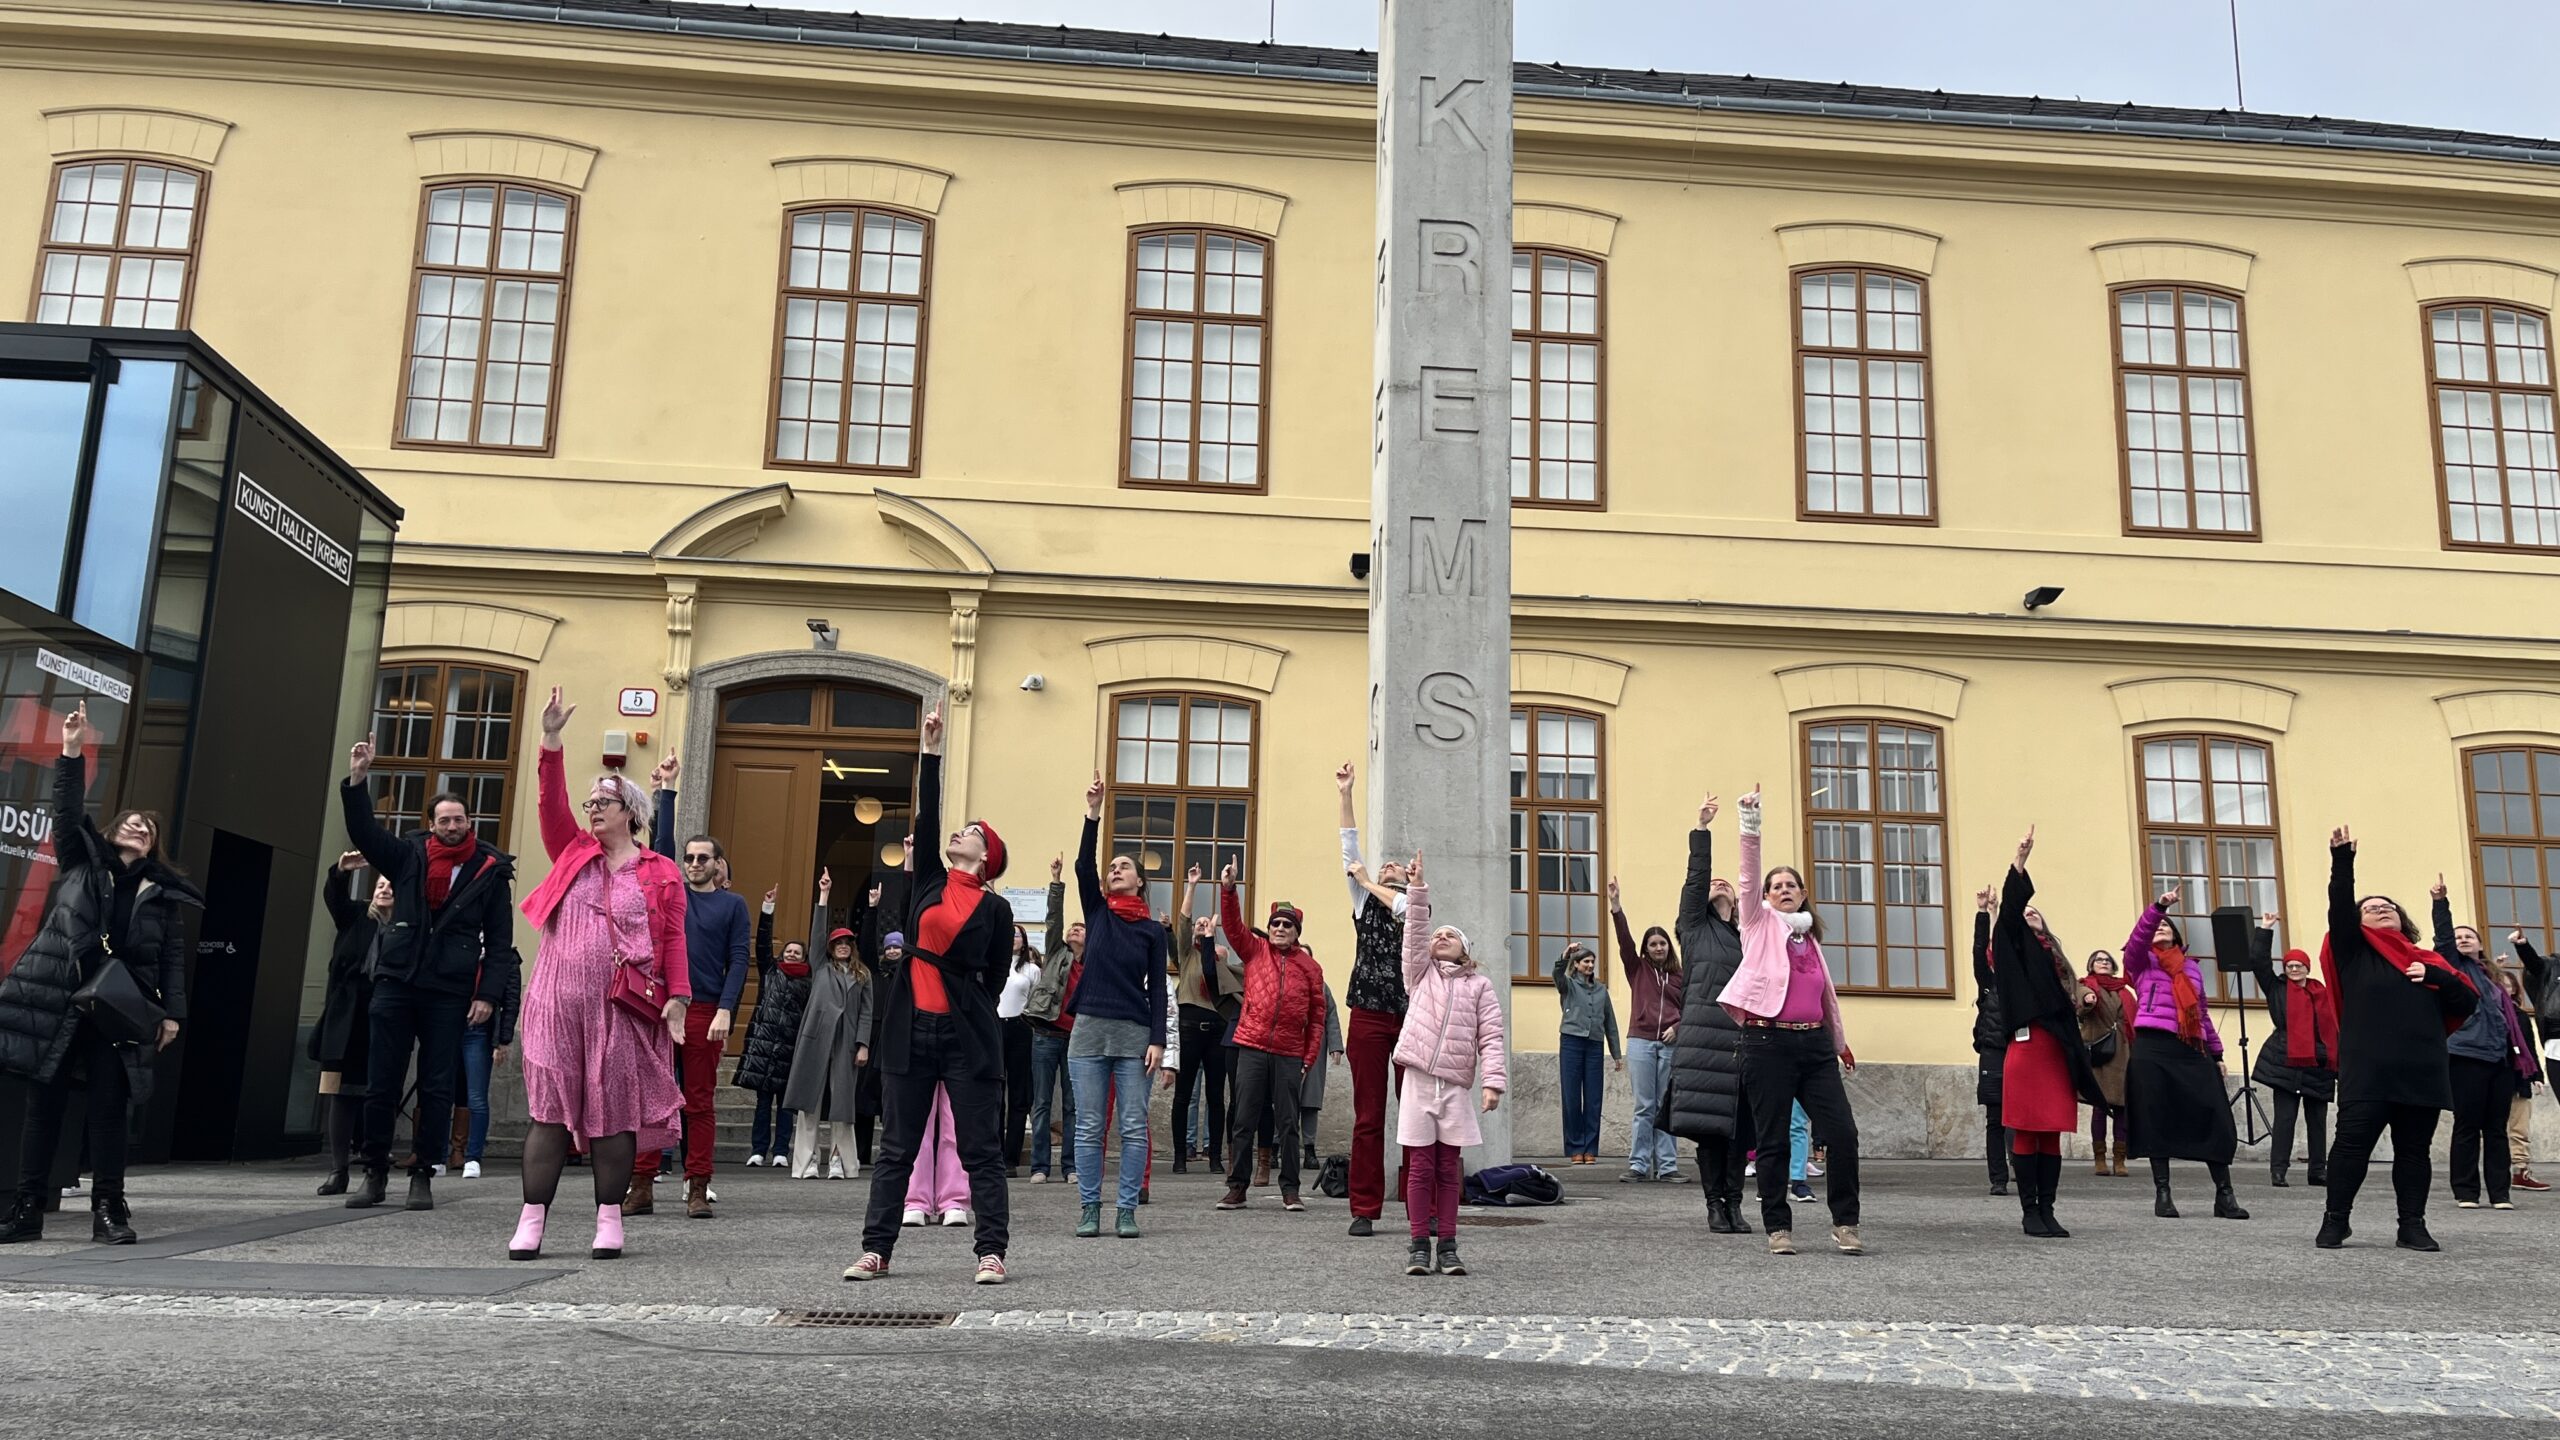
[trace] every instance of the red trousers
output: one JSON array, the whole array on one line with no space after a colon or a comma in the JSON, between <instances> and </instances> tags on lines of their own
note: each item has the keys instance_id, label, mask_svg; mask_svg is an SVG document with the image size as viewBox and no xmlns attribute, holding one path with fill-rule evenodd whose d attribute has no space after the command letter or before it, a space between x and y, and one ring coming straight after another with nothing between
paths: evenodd
<instances>
[{"instance_id":1,"label":"red trousers","mask_svg":"<svg viewBox=\"0 0 2560 1440\"><path fill-rule=\"evenodd\" d=\"M676 1055L682 1094L684 1177L708 1179L713 1175L714 1141L716 1137L715 1097L718 1072L723 1059L724 1043L709 1038L709 1027L719 1008L716 1002L690 1001L685 1014L685 1038ZM635 1157L634 1181L653 1181L660 1172L660 1153L651 1149Z\"/></svg>"},{"instance_id":2,"label":"red trousers","mask_svg":"<svg viewBox=\"0 0 2560 1440\"><path fill-rule=\"evenodd\" d=\"M1345 1044L1353 1088L1355 1120L1349 1164L1349 1205L1352 1216L1375 1220L1381 1216L1384 1197L1384 1151L1388 1144L1387 1117L1391 1058L1401 1032L1402 1016L1352 1007ZM1400 1149L1396 1193L1405 1193L1406 1173Z\"/></svg>"}]
</instances>

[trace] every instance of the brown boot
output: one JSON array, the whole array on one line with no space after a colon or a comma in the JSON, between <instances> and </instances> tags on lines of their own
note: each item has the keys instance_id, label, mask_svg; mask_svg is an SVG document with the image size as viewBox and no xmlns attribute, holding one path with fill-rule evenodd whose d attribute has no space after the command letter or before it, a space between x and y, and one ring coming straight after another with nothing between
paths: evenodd
<instances>
[{"instance_id":1,"label":"brown boot","mask_svg":"<svg viewBox=\"0 0 2560 1440\"><path fill-rule=\"evenodd\" d=\"M688 1219L709 1219L717 1218L708 1197L709 1182L707 1178L693 1178L688 1180L686 1190L686 1214Z\"/></svg>"},{"instance_id":2,"label":"brown boot","mask_svg":"<svg viewBox=\"0 0 2560 1440\"><path fill-rule=\"evenodd\" d=\"M2111 1174L2108 1157L2104 1152L2093 1153L2093 1175L2097 1177L2106 1177Z\"/></svg>"},{"instance_id":3,"label":"brown boot","mask_svg":"<svg viewBox=\"0 0 2560 1440\"><path fill-rule=\"evenodd\" d=\"M2112 1144L2112 1177L2128 1177L2127 1160L2127 1143L2119 1139Z\"/></svg>"},{"instance_id":4,"label":"brown boot","mask_svg":"<svg viewBox=\"0 0 2560 1440\"><path fill-rule=\"evenodd\" d=\"M622 1204L622 1213L627 1216L654 1214L654 1176L643 1178L635 1178Z\"/></svg>"},{"instance_id":5,"label":"brown boot","mask_svg":"<svg viewBox=\"0 0 2560 1440\"><path fill-rule=\"evenodd\" d=\"M1257 1147L1256 1160L1253 1182L1253 1186L1258 1188L1271 1186L1274 1157L1272 1149L1268 1147Z\"/></svg>"}]
</instances>

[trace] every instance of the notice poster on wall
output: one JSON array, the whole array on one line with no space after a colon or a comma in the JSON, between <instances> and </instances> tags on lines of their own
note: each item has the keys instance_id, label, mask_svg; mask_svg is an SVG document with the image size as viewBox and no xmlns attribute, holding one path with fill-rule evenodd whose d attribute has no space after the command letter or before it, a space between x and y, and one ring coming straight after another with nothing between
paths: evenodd
<instances>
[{"instance_id":1,"label":"notice poster on wall","mask_svg":"<svg viewBox=\"0 0 2560 1440\"><path fill-rule=\"evenodd\" d=\"M1046 887L1004 887L999 891L1011 907L1016 923L1029 927L1045 925L1049 920Z\"/></svg>"}]
</instances>

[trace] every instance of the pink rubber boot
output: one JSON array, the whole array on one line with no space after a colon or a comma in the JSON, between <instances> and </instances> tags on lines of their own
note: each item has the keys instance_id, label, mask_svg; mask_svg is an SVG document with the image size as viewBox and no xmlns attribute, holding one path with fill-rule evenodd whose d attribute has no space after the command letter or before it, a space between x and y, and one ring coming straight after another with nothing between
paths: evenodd
<instances>
[{"instance_id":1,"label":"pink rubber boot","mask_svg":"<svg viewBox=\"0 0 2560 1440\"><path fill-rule=\"evenodd\" d=\"M591 1255L592 1259L605 1260L620 1258L624 1243L623 1213L619 1204L598 1205L596 1233Z\"/></svg>"},{"instance_id":2,"label":"pink rubber boot","mask_svg":"<svg viewBox=\"0 0 2560 1440\"><path fill-rule=\"evenodd\" d=\"M527 1261L539 1258L547 1217L547 1207L528 1203L523 1205L518 1225L509 1245L509 1259L519 1261Z\"/></svg>"}]
</instances>

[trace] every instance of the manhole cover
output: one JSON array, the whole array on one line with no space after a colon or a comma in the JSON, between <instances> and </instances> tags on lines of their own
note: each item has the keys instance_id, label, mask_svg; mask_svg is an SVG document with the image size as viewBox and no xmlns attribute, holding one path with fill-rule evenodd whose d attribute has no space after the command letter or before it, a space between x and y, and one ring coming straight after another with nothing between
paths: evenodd
<instances>
[{"instance_id":1,"label":"manhole cover","mask_svg":"<svg viewBox=\"0 0 2560 1440\"><path fill-rule=\"evenodd\" d=\"M1544 1223L1542 1219L1524 1215L1502 1214L1472 1214L1461 1212L1460 1223L1466 1226L1497 1228L1520 1227L1538 1225Z\"/></svg>"},{"instance_id":2,"label":"manhole cover","mask_svg":"<svg viewBox=\"0 0 2560 1440\"><path fill-rule=\"evenodd\" d=\"M948 1327L956 1318L956 1312L937 1312L843 1309L798 1309L779 1312L772 1323L784 1327L911 1329Z\"/></svg>"}]
</instances>

